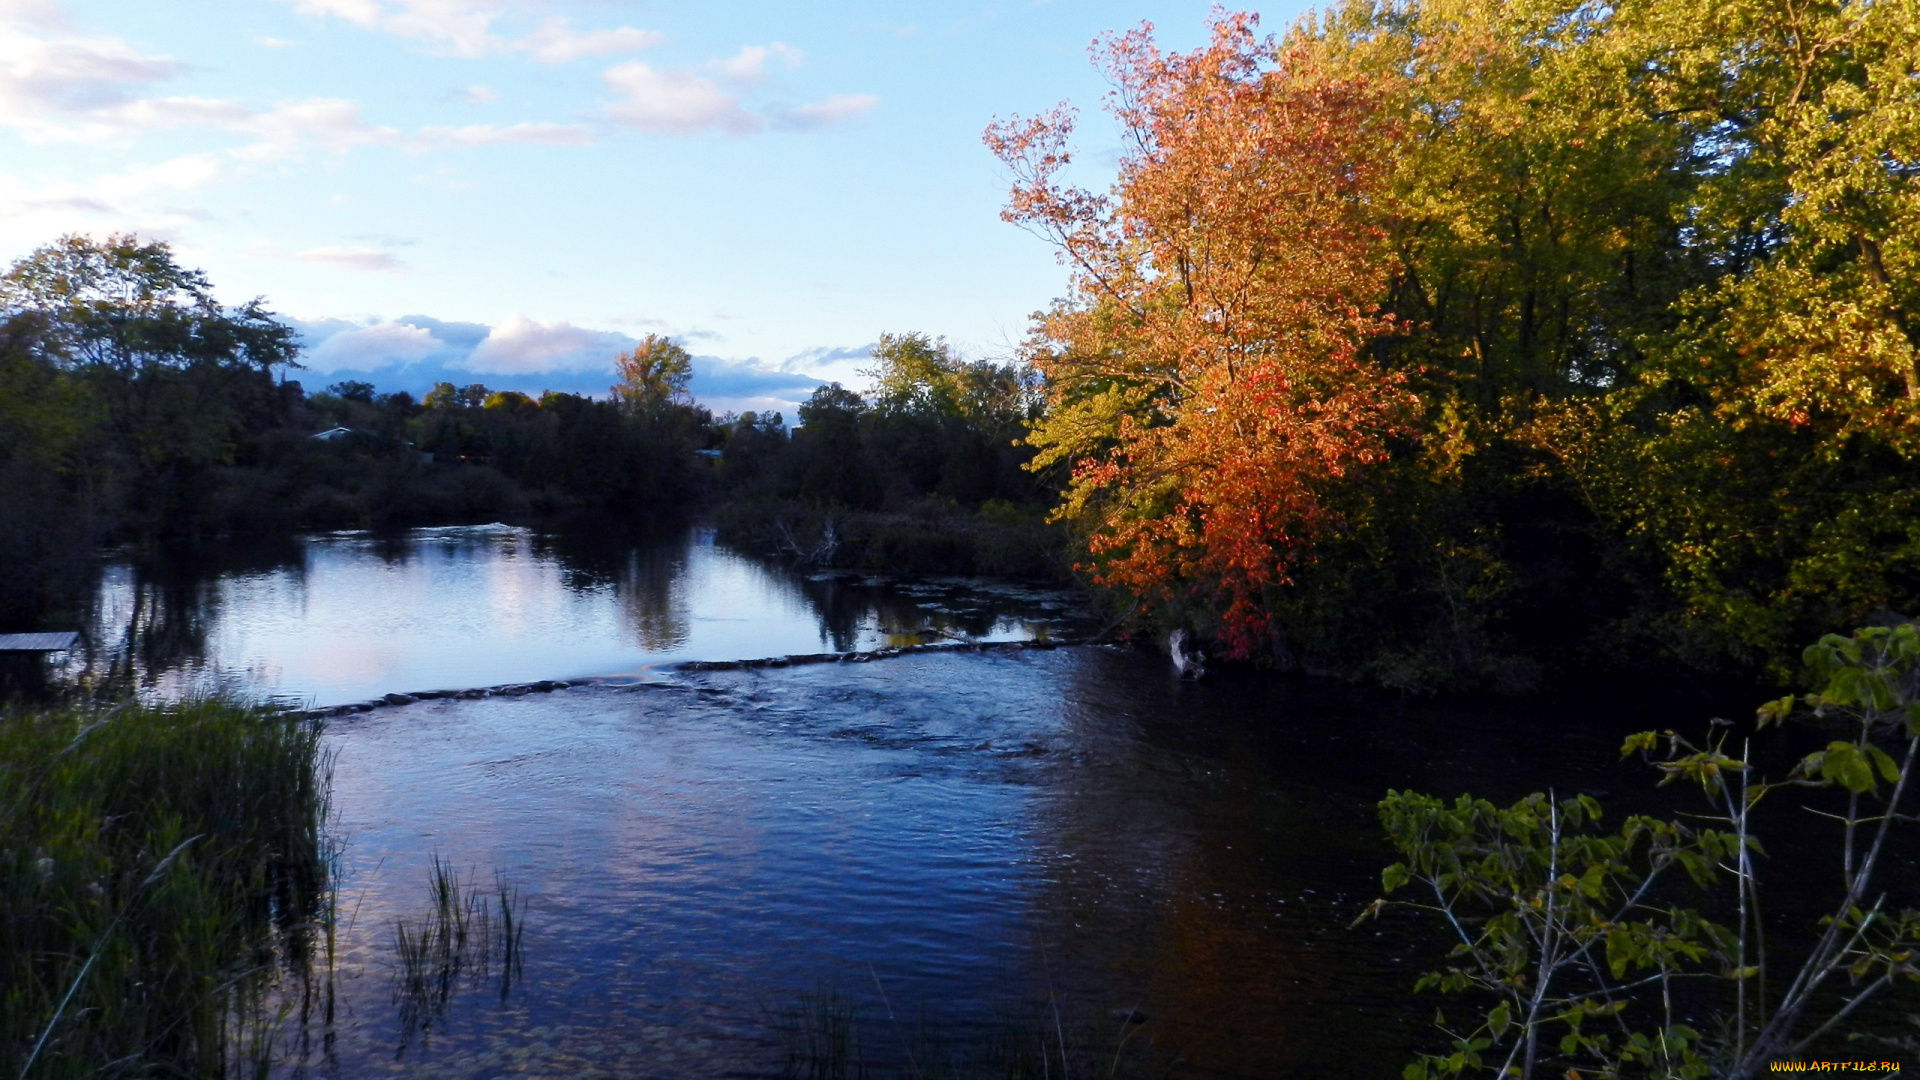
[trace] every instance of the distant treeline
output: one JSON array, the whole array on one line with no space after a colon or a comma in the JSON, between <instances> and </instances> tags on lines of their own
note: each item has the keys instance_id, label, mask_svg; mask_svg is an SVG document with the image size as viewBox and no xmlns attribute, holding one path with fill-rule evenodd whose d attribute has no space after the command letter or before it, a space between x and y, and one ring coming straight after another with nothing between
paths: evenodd
<instances>
[{"instance_id":1,"label":"distant treeline","mask_svg":"<svg viewBox=\"0 0 1920 1080\"><path fill-rule=\"evenodd\" d=\"M724 535L740 545L807 563L915 573L974 573L1064 577L1070 571L1063 535L1044 524L1053 500L1052 485L1026 467L1033 456L1021 437L1040 413L1043 399L1031 370L1019 365L959 360L943 343L918 334L882 335L873 352L872 389L864 396L835 384L819 387L799 409L797 429L788 430L781 415L744 415L726 426L719 478L724 497L715 512Z\"/></svg>"},{"instance_id":2,"label":"distant treeline","mask_svg":"<svg viewBox=\"0 0 1920 1080\"><path fill-rule=\"evenodd\" d=\"M417 401L407 393L376 396L366 383L344 382L314 394L286 376L298 365L295 333L256 301L232 309L217 303L203 274L179 266L164 244L68 237L18 262L0 283L0 554L0 623L31 626L50 610L70 614L96 544L108 540L163 540L209 534L453 521L588 508L635 516L686 503L700 486L698 451L718 438L708 415L687 400L688 357L665 339L649 338L620 360L621 385L605 400L550 393L541 398L442 384Z\"/></svg>"},{"instance_id":3,"label":"distant treeline","mask_svg":"<svg viewBox=\"0 0 1920 1080\"><path fill-rule=\"evenodd\" d=\"M296 334L259 302L223 307L201 273L179 266L165 244L67 237L16 263L0 286L0 630L36 626L52 614L72 620L96 546L105 541L168 541L216 534L369 527L589 513L598 525L682 518L717 494L735 504L722 514L736 540L760 551L821 564L891 566L930 571L1058 572L1061 563L1041 524L1046 496L1014 444L1039 401L1025 369L959 361L923 336L886 337L876 359L880 386L870 401L836 385L822 388L800 411L801 431L790 432L779 414L715 418L687 395L691 358L677 345L653 335L616 359L616 382L604 399L550 392L539 397L440 382L420 398L348 380L311 393L300 383Z\"/></svg>"}]
</instances>

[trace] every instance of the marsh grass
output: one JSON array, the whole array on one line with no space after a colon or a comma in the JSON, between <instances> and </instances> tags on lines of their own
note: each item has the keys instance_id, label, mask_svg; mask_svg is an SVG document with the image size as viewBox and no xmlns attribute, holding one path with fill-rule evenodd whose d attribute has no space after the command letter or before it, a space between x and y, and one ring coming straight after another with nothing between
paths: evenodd
<instances>
[{"instance_id":1,"label":"marsh grass","mask_svg":"<svg viewBox=\"0 0 1920 1080\"><path fill-rule=\"evenodd\" d=\"M325 837L329 763L321 750L319 723L233 700L211 699L172 704L0 713L0 1031L0 1078L25 1080L160 1075L215 1077L259 1071L287 1008L276 990L288 975L310 978L316 945L332 939L332 856Z\"/></svg>"},{"instance_id":2,"label":"marsh grass","mask_svg":"<svg viewBox=\"0 0 1920 1080\"><path fill-rule=\"evenodd\" d=\"M491 893L478 888L471 873L464 876L436 852L431 859L429 905L420 916L395 920L392 935L394 958L393 998L400 1017L401 1034L398 1051L403 1054L417 1035L424 1042L445 1018L447 1007L462 985L492 982L497 967L498 993L503 1002L522 975L525 904L518 891L497 874Z\"/></svg>"}]
</instances>

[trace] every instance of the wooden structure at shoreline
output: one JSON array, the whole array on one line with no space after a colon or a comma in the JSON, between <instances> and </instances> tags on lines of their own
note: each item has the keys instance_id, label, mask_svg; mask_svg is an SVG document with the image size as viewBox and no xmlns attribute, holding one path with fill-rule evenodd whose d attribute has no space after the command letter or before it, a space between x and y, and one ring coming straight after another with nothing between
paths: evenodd
<instances>
[{"instance_id":1,"label":"wooden structure at shoreline","mask_svg":"<svg viewBox=\"0 0 1920 1080\"><path fill-rule=\"evenodd\" d=\"M72 651L77 645L81 635L76 631L60 631L17 634L0 634L0 653L24 653L45 654Z\"/></svg>"}]
</instances>

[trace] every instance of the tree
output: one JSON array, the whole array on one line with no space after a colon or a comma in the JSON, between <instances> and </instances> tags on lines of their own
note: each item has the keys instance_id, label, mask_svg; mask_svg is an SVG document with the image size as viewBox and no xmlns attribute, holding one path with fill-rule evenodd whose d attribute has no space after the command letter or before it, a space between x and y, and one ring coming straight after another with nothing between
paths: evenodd
<instances>
[{"instance_id":1,"label":"tree","mask_svg":"<svg viewBox=\"0 0 1920 1080\"><path fill-rule=\"evenodd\" d=\"M828 507L869 508L878 503L880 495L876 464L869 458L862 431L869 410L861 395L836 383L816 387L798 411L799 426L792 440L798 494L811 502Z\"/></svg>"},{"instance_id":2,"label":"tree","mask_svg":"<svg viewBox=\"0 0 1920 1080\"><path fill-rule=\"evenodd\" d=\"M692 375L691 357L682 347L661 335L649 334L629 351L623 352L616 358L616 370L621 380L610 389L614 398L630 410L647 415L660 415L668 406L689 404L688 384Z\"/></svg>"},{"instance_id":3,"label":"tree","mask_svg":"<svg viewBox=\"0 0 1920 1080\"><path fill-rule=\"evenodd\" d=\"M125 503L152 528L179 518L208 470L234 462L241 440L271 423L284 401L273 385L273 369L294 367L298 347L294 329L277 321L259 298L232 309L218 304L204 275L180 266L165 243L143 243L129 234L98 240L70 235L19 260L0 281L0 318L34 331L33 352L86 385L104 431L90 451L112 460L97 463L96 469L123 482Z\"/></svg>"},{"instance_id":4,"label":"tree","mask_svg":"<svg viewBox=\"0 0 1920 1080\"><path fill-rule=\"evenodd\" d=\"M258 298L231 310L219 306L203 273L179 266L165 242L142 243L131 235L111 235L102 241L70 234L18 261L0 281L0 310L10 316L31 310L48 318L43 348L69 366L131 374L162 368L185 370L203 366L266 373L278 367L296 367L297 345L293 328L277 321Z\"/></svg>"},{"instance_id":5,"label":"tree","mask_svg":"<svg viewBox=\"0 0 1920 1080\"><path fill-rule=\"evenodd\" d=\"M365 404L373 404L375 388L373 384L363 381L347 380L328 386L327 392L347 401L355 401Z\"/></svg>"},{"instance_id":6,"label":"tree","mask_svg":"<svg viewBox=\"0 0 1920 1080\"><path fill-rule=\"evenodd\" d=\"M1687 624L1725 654L1767 662L1777 676L1791 672L1790 642L1920 600L1920 275L1920 111L1915 105L1912 74L1920 64L1920 13L1910 4L1765 2L1724 8L1675 0L1649 7L1668 18L1641 32L1671 31L1670 51L1691 61L1663 71L1658 103L1694 121L1706 160L1685 211L1700 259L1719 271L1678 298L1669 329L1646 339L1648 362L1597 408L1550 414L1539 435L1603 514L1656 553Z\"/></svg>"},{"instance_id":7,"label":"tree","mask_svg":"<svg viewBox=\"0 0 1920 1080\"><path fill-rule=\"evenodd\" d=\"M870 353L874 366L859 373L873 380L871 394L875 407L890 414L932 417L955 415L958 410L956 374L963 365L950 351L944 339L930 339L923 333L911 332L897 335L883 332Z\"/></svg>"},{"instance_id":8,"label":"tree","mask_svg":"<svg viewBox=\"0 0 1920 1080\"><path fill-rule=\"evenodd\" d=\"M1069 164L1073 113L1064 106L1037 118L996 123L986 141L1016 177L1005 217L1053 240L1072 272L1071 295L1038 319L1028 349L1046 383L1049 409L1030 434L1036 469L1066 462L1072 471L1059 515L1086 534L1097 581L1127 589L1177 618L1217 617L1230 651L1244 657L1268 642L1270 590L1286 586L1339 520L1325 494L1387 456L1389 438L1405 429L1413 400L1400 377L1379 367L1366 350L1395 324L1377 313L1393 265L1371 207L1399 128L1367 78L1329 74L1311 50L1255 37L1255 16L1220 14L1208 46L1186 55L1162 55L1145 27L1106 41L1102 67L1117 88L1110 105L1130 144L1111 198L1059 185L1058 173Z\"/></svg>"},{"instance_id":9,"label":"tree","mask_svg":"<svg viewBox=\"0 0 1920 1080\"><path fill-rule=\"evenodd\" d=\"M1630 736L1622 753L1648 756L1669 782L1698 785L1709 811L1669 820L1635 814L1614 830L1600 829L1601 806L1588 795L1559 799L1537 792L1507 809L1464 795L1453 803L1411 792L1388 792L1380 817L1403 859L1382 873L1387 895L1413 885L1415 899L1374 902L1361 919L1401 906L1439 915L1452 946L1446 967L1421 976L1418 987L1477 999L1468 1021L1451 1026L1452 1052L1424 1056L1405 1071L1410 1079L1479 1075L1527 1080L1542 1076L1758 1077L1779 1061L1814 1052L1896 987L1920 981L1920 912L1897 900L1887 880L1895 830L1912 824L1910 782L1920 763L1920 630L1909 624L1825 636L1803 654L1820 689L1760 707L1757 732L1792 719L1822 723L1838 735L1774 782L1757 775L1750 746L1731 754L1725 722L1699 746L1669 731ZM1807 878L1810 867L1833 872L1839 886L1809 939L1782 949L1763 920L1759 868L1770 854L1773 865ZM1814 853L1770 851L1759 840L1760 811L1810 787L1835 796L1795 808L1838 822L1835 840ZM1717 1009L1718 1033L1678 1022L1673 993L1681 983L1695 983ZM1723 907L1733 924L1715 922L1687 903L1676 877L1701 890L1730 886ZM1799 964L1783 975L1767 965L1785 955Z\"/></svg>"}]
</instances>

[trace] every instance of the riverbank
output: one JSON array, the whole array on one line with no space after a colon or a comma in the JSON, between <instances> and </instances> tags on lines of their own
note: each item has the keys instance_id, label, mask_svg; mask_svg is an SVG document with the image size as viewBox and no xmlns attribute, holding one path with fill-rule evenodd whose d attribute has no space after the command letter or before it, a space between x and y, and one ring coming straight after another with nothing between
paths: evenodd
<instances>
[{"instance_id":1,"label":"riverbank","mask_svg":"<svg viewBox=\"0 0 1920 1080\"><path fill-rule=\"evenodd\" d=\"M317 722L219 699L178 704L0 714L0 993L0 1071L23 1080L152 1075L234 1076L272 1058L273 1018L267 999L281 971L299 971L332 944L333 867L324 834L330 781Z\"/></svg>"},{"instance_id":2,"label":"riverbank","mask_svg":"<svg viewBox=\"0 0 1920 1080\"><path fill-rule=\"evenodd\" d=\"M1074 580L1072 547L1064 530L1045 522L1045 510L991 502L972 512L948 501L928 500L901 510L867 511L820 507L793 500L741 498L716 501L708 510L721 538L738 548L808 569L848 569L904 575L972 575L1066 583Z\"/></svg>"}]
</instances>

